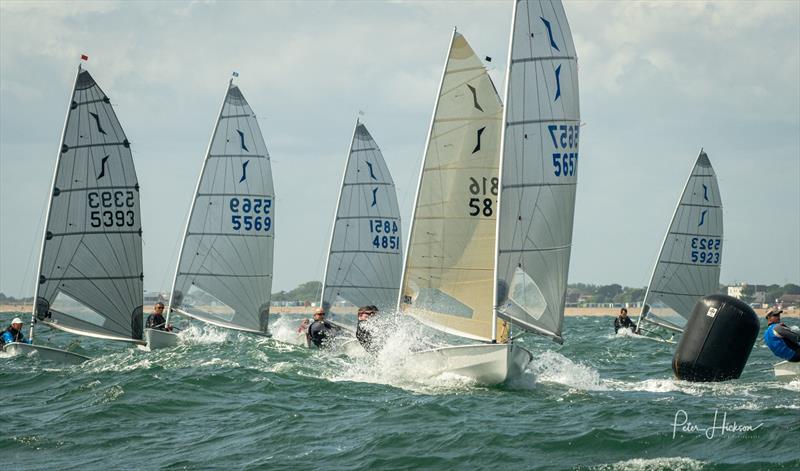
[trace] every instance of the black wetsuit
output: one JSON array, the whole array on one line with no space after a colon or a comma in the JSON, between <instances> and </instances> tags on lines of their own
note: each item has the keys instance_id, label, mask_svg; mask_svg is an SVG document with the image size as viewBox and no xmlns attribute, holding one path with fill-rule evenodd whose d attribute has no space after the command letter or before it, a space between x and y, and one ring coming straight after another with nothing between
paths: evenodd
<instances>
[{"instance_id":1,"label":"black wetsuit","mask_svg":"<svg viewBox=\"0 0 800 471\"><path fill-rule=\"evenodd\" d=\"M166 320L163 315L159 314L150 314L147 318L146 323L146 327L151 329L167 331L166 324Z\"/></svg>"},{"instance_id":2,"label":"black wetsuit","mask_svg":"<svg viewBox=\"0 0 800 471\"><path fill-rule=\"evenodd\" d=\"M316 321L311 323L308 329L308 335L312 343L317 347L322 347L326 339L333 337L335 333L333 325L329 322L324 320Z\"/></svg>"},{"instance_id":3,"label":"black wetsuit","mask_svg":"<svg viewBox=\"0 0 800 471\"><path fill-rule=\"evenodd\" d=\"M632 318L626 316L623 320L619 315L614 322L615 333L617 333L620 328L631 328L635 330L636 326L634 322L630 319Z\"/></svg>"},{"instance_id":4,"label":"black wetsuit","mask_svg":"<svg viewBox=\"0 0 800 471\"><path fill-rule=\"evenodd\" d=\"M357 324L357 328L355 334L357 339L366 351L370 353L374 353L379 349L374 340L373 335L366 320L359 320Z\"/></svg>"}]
</instances>

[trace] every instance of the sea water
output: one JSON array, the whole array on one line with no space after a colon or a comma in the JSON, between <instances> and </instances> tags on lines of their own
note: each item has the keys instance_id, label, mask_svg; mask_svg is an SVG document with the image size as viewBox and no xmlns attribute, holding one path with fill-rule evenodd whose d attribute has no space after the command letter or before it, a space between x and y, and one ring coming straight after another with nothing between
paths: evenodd
<instances>
[{"instance_id":1,"label":"sea water","mask_svg":"<svg viewBox=\"0 0 800 471\"><path fill-rule=\"evenodd\" d=\"M430 378L415 370L409 353L422 342L433 345L445 342L407 323L387 326L386 348L376 355L308 350L294 333L300 319L274 316L272 340L192 323L174 348L149 352L39 328L36 341L73 350L95 358L79 366L61 367L32 358L0 356L1 413L0 454L3 469L206 469L210 468L299 469L637 469L641 470L716 469L800 469L800 382L775 382L770 366L776 362L759 337L741 379L720 383L692 383L673 379L670 364L675 346L614 334L611 317L566 317L563 346L535 336L520 340L535 356L523 376L503 386L486 387L452 374ZM5 326L14 314L0 316Z\"/></svg>"}]
</instances>

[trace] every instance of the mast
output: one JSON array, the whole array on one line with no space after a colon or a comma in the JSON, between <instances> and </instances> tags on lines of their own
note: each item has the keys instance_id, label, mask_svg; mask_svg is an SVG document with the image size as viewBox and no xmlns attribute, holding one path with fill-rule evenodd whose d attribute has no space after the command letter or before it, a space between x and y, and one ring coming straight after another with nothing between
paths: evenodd
<instances>
[{"instance_id":1,"label":"mast","mask_svg":"<svg viewBox=\"0 0 800 471\"><path fill-rule=\"evenodd\" d=\"M183 239L181 244L181 248L178 254L174 276L168 304L167 313L164 323L168 326L174 298L175 288L179 272L183 252L186 242L186 236L188 233L191 220L200 186L211 151L211 147L218 128L224 107L229 91L232 86L233 78L230 78L218 115L213 131L212 131L207 150L198 178L193 198L189 210L186 223Z\"/></svg>"},{"instance_id":2,"label":"mast","mask_svg":"<svg viewBox=\"0 0 800 471\"><path fill-rule=\"evenodd\" d=\"M492 319L492 343L496 343L497 339L497 328L498 294L497 290L498 280L499 248L499 235L501 220L501 211L500 213L503 179L504 153L506 137L507 123L507 115L509 107L509 84L511 72L514 31L518 0L514 0L512 9L511 24L510 30L506 72L504 79L504 84L503 115L501 125L501 135L499 151L500 159L498 175L497 213L495 235L495 254ZM509 338L511 337L509 330Z\"/></svg>"},{"instance_id":3,"label":"mast","mask_svg":"<svg viewBox=\"0 0 800 471\"><path fill-rule=\"evenodd\" d=\"M322 283L320 297L320 307L324 309L324 304L323 306L327 278L330 261L331 249L333 244L335 228L338 217L338 213L341 202L342 193L346 179L347 173L352 155L352 151L353 143L358 126L360 123L358 117L353 129L353 134L348 149L347 157L342 177L342 179L338 195L336 205L331 231Z\"/></svg>"},{"instance_id":4,"label":"mast","mask_svg":"<svg viewBox=\"0 0 800 471\"><path fill-rule=\"evenodd\" d=\"M430 122L429 130L427 135L420 167L418 183L412 208L411 219L409 225L406 248L404 256L401 277L401 281L396 310L400 312L405 282L407 267L415 221L416 211L419 200L420 190L422 183L425 165L425 159L430 143L436 116L439 106L439 101L449 61L450 52L458 29L454 26L451 36L451 40L447 50L439 86L437 90L435 103Z\"/></svg>"},{"instance_id":5,"label":"mast","mask_svg":"<svg viewBox=\"0 0 800 471\"><path fill-rule=\"evenodd\" d=\"M62 130L62 136L61 138L52 180L50 187L50 194L44 223L40 249L39 264L36 277L34 281L35 283L30 327L29 334L29 339L32 343L34 336L34 326L36 319L37 304L40 283L39 282L43 265L45 244L49 219L53 200L53 190L55 186L62 154L61 148L63 148L66 135L66 130L71 109L71 104L74 98L78 78L82 69L80 62L76 74L69 100Z\"/></svg>"}]
</instances>

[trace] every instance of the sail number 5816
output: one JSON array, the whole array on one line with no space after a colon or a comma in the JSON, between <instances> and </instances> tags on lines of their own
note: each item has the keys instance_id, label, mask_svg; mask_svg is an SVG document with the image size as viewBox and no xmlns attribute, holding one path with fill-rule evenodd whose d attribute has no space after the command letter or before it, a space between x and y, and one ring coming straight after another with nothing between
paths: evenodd
<instances>
[{"instance_id":1,"label":"sail number 5816","mask_svg":"<svg viewBox=\"0 0 800 471\"><path fill-rule=\"evenodd\" d=\"M498 193L498 177L491 178L483 177L479 180L470 176L469 192L476 197L469 198L468 207L470 216L478 216L482 215L486 217L492 216L493 212L493 206L494 199L486 196L492 195L496 196Z\"/></svg>"}]
</instances>

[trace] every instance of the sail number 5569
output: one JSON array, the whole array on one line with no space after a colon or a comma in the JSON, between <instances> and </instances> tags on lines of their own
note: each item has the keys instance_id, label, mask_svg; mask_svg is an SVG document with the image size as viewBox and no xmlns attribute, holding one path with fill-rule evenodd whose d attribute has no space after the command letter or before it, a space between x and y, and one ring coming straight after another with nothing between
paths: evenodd
<instances>
[{"instance_id":1,"label":"sail number 5569","mask_svg":"<svg viewBox=\"0 0 800 471\"><path fill-rule=\"evenodd\" d=\"M231 226L234 231L259 231L268 232L271 228L271 199L267 198L262 198L232 197L229 202L229 208L233 214L231 216Z\"/></svg>"}]
</instances>

